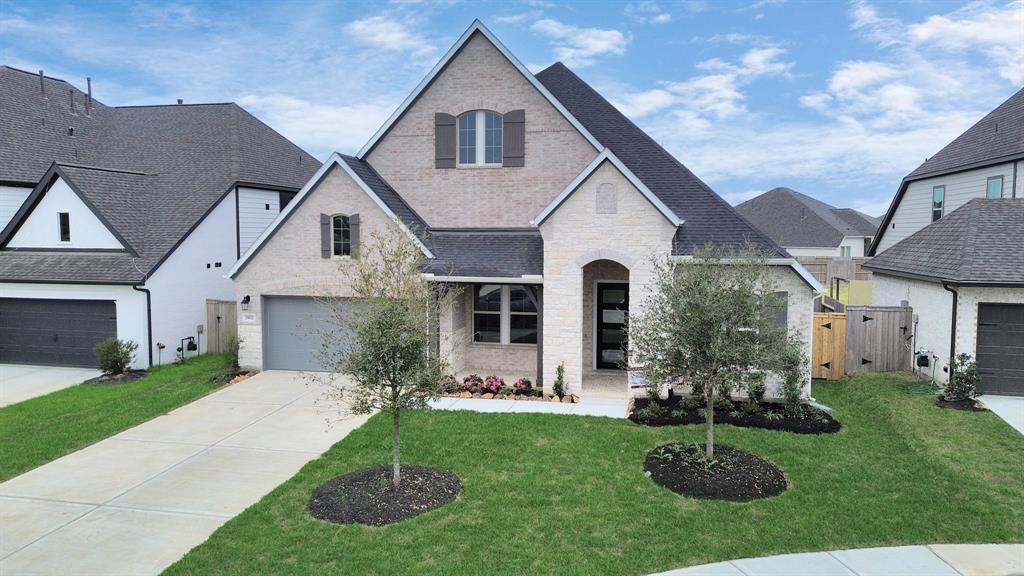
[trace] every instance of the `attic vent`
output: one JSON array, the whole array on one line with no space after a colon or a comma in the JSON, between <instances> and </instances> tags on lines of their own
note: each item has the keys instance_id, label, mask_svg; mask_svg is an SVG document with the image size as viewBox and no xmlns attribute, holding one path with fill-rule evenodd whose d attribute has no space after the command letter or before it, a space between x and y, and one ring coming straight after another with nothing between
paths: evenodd
<instances>
[{"instance_id":1,"label":"attic vent","mask_svg":"<svg viewBox=\"0 0 1024 576\"><path fill-rule=\"evenodd\" d=\"M609 182L599 184L596 196L596 214L617 214L617 191L614 184Z\"/></svg>"}]
</instances>

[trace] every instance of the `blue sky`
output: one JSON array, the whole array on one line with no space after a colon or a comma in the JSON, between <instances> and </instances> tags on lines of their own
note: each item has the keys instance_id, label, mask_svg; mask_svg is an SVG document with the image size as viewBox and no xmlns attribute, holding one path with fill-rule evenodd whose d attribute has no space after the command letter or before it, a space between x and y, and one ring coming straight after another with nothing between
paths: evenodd
<instances>
[{"instance_id":1,"label":"blue sky","mask_svg":"<svg viewBox=\"0 0 1024 576\"><path fill-rule=\"evenodd\" d=\"M1024 85L1024 2L808 2L773 0L597 3L534 0L493 2L426 1L358 2L59 2L4 0L0 5L0 63L46 72L82 87L91 75L97 99L109 105L236 101L323 160L333 150L356 151L474 19L481 18L527 66L535 70L562 59L727 199L734 203L776 186L788 186L834 204L882 214L903 176Z\"/></svg>"}]
</instances>

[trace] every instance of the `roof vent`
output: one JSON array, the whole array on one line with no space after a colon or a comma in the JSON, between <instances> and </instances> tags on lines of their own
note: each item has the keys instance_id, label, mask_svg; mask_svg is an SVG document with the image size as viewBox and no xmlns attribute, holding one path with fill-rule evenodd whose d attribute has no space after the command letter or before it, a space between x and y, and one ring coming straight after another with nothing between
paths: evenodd
<instances>
[{"instance_id":1,"label":"roof vent","mask_svg":"<svg viewBox=\"0 0 1024 576\"><path fill-rule=\"evenodd\" d=\"M177 105L182 105L183 103L183 99L179 99L181 98L177 99Z\"/></svg>"},{"instance_id":2,"label":"roof vent","mask_svg":"<svg viewBox=\"0 0 1024 576\"><path fill-rule=\"evenodd\" d=\"M68 135L70 137L74 137L74 127L68 127L68 131L67 129Z\"/></svg>"},{"instance_id":3,"label":"roof vent","mask_svg":"<svg viewBox=\"0 0 1024 576\"><path fill-rule=\"evenodd\" d=\"M44 72L41 68L38 72L40 84L41 93L45 99L46 96L45 91L44 75Z\"/></svg>"},{"instance_id":4,"label":"roof vent","mask_svg":"<svg viewBox=\"0 0 1024 576\"><path fill-rule=\"evenodd\" d=\"M74 89L70 87L69 92L69 99L70 111L72 114L76 114L74 98Z\"/></svg>"},{"instance_id":5,"label":"roof vent","mask_svg":"<svg viewBox=\"0 0 1024 576\"><path fill-rule=\"evenodd\" d=\"M92 98L91 77L87 77L87 98L85 107L85 111L86 115L90 115L91 112Z\"/></svg>"}]
</instances>

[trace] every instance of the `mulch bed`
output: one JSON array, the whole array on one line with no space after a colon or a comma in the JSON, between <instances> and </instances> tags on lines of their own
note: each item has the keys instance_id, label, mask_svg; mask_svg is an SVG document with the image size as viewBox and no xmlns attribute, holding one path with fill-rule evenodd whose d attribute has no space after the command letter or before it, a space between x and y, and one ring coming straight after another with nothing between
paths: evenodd
<instances>
[{"instance_id":1,"label":"mulch bed","mask_svg":"<svg viewBox=\"0 0 1024 576\"><path fill-rule=\"evenodd\" d=\"M987 410L982 406L974 399L969 398L956 401L946 401L942 395L937 398L936 405L942 408L966 411L982 412Z\"/></svg>"},{"instance_id":2,"label":"mulch bed","mask_svg":"<svg viewBox=\"0 0 1024 576\"><path fill-rule=\"evenodd\" d=\"M748 412L743 410L743 404L730 402L730 408L716 407L714 414L715 423L730 424L736 426L793 432L801 434L827 434L839 432L842 425L827 412L808 405L801 406L799 414L791 414L784 411L784 406L773 404L761 404L761 412ZM672 396L667 399L656 401L660 408L655 415L649 416L646 409L653 402L646 398L636 398L629 419L639 424L650 426L701 424L705 422L705 418L699 413L697 408L688 409L682 405L682 396ZM772 412L777 416L769 417L767 412Z\"/></svg>"},{"instance_id":3,"label":"mulch bed","mask_svg":"<svg viewBox=\"0 0 1024 576\"><path fill-rule=\"evenodd\" d=\"M658 447L648 453L644 468L654 482L678 494L696 498L734 501L743 502L778 495L787 489L787 483L784 473L771 463L750 453L724 445L716 445L714 460L711 466L705 466L703 446L673 444Z\"/></svg>"},{"instance_id":4,"label":"mulch bed","mask_svg":"<svg viewBox=\"0 0 1024 576\"><path fill-rule=\"evenodd\" d=\"M309 513L316 518L342 524L361 524L380 526L400 521L441 506L455 499L462 490L462 483L458 476L448 471L418 466L402 466L400 487L396 490L392 486L390 465L360 470L333 478L316 490L308 505Z\"/></svg>"},{"instance_id":5,"label":"mulch bed","mask_svg":"<svg viewBox=\"0 0 1024 576\"><path fill-rule=\"evenodd\" d=\"M553 395L546 395L540 392L524 394L517 394L485 393L464 391L462 392L448 392L443 395L447 397L462 398L495 399L496 400L516 400L546 402L565 403L578 403L580 400L580 396L567 394L561 397Z\"/></svg>"},{"instance_id":6,"label":"mulch bed","mask_svg":"<svg viewBox=\"0 0 1024 576\"><path fill-rule=\"evenodd\" d=\"M83 384L116 384L130 382L140 379L149 373L145 370L129 370L123 373L115 375L108 375L106 374L84 381Z\"/></svg>"}]
</instances>

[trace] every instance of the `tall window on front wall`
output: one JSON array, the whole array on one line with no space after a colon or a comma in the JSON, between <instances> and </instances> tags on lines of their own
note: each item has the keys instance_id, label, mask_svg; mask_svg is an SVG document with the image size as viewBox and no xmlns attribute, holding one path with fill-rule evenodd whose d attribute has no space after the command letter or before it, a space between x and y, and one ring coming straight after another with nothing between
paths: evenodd
<instances>
[{"instance_id":1,"label":"tall window on front wall","mask_svg":"<svg viewBox=\"0 0 1024 576\"><path fill-rule=\"evenodd\" d=\"M932 222L939 220L943 214L944 204L945 186L935 186L933 189L932 212Z\"/></svg>"},{"instance_id":2,"label":"tall window on front wall","mask_svg":"<svg viewBox=\"0 0 1024 576\"><path fill-rule=\"evenodd\" d=\"M526 286L518 285L508 286L509 296L509 343L537 344L538 318L537 310Z\"/></svg>"},{"instance_id":3,"label":"tall window on front wall","mask_svg":"<svg viewBox=\"0 0 1024 576\"><path fill-rule=\"evenodd\" d=\"M501 115L490 111L470 111L458 117L458 161L460 165L502 165L503 157L502 143L503 139L503 120Z\"/></svg>"},{"instance_id":4,"label":"tall window on front wall","mask_svg":"<svg viewBox=\"0 0 1024 576\"><path fill-rule=\"evenodd\" d=\"M536 344L538 331L538 313L528 287L520 285L481 284L474 287L473 321L473 341L484 343L517 344Z\"/></svg>"},{"instance_id":5,"label":"tall window on front wall","mask_svg":"<svg viewBox=\"0 0 1024 576\"><path fill-rule=\"evenodd\" d=\"M501 343L502 294L503 290L501 285L489 284L475 285L474 296L474 342Z\"/></svg>"},{"instance_id":6,"label":"tall window on front wall","mask_svg":"<svg viewBox=\"0 0 1024 576\"><path fill-rule=\"evenodd\" d=\"M995 177L991 177L987 179L986 196L988 198L1001 198L1003 194L1003 176L997 176Z\"/></svg>"},{"instance_id":7,"label":"tall window on front wall","mask_svg":"<svg viewBox=\"0 0 1024 576\"><path fill-rule=\"evenodd\" d=\"M332 217L332 226L333 256L351 256L351 234L350 217L343 215L336 215Z\"/></svg>"}]
</instances>

